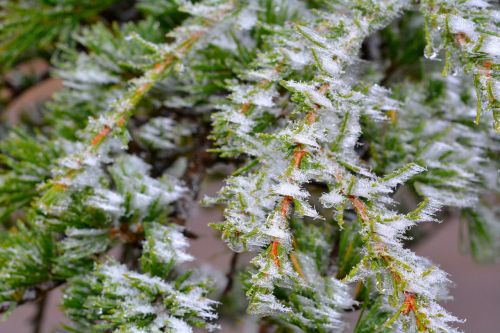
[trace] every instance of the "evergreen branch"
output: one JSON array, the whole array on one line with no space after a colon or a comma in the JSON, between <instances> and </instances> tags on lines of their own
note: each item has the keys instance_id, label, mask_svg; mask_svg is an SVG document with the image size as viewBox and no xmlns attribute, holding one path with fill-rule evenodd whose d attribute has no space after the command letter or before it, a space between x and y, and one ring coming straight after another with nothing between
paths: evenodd
<instances>
[{"instance_id":1,"label":"evergreen branch","mask_svg":"<svg viewBox=\"0 0 500 333\"><path fill-rule=\"evenodd\" d=\"M325 179L325 174L331 175L335 183L326 177L326 182L339 189L322 198L325 205L339 207L339 214L343 215L346 200L350 200L363 222L361 232L366 234L365 245L368 253L373 253L371 241L377 242L376 229L380 226L369 218L369 211L355 193L361 193L370 200L370 207L376 207L390 198L377 198L422 170L419 166L410 165L380 180L358 166L353 148L359 133L359 115L356 111L355 91L340 90L338 82L342 78L341 69L353 60L333 50L355 49L352 45L360 45L363 36L370 28L359 29L360 36L349 35L345 40L337 38L335 49L329 45L329 41L316 33L312 28L298 27L298 32L308 41L313 52L312 60L321 73L311 83L285 82L283 86L290 91L299 111L306 113L305 117L270 135L266 135L262 141L250 132L239 131L239 137L246 137L241 146L247 154L257 156L261 162L263 180L259 181L258 187L251 190L265 192L259 197L282 197L277 209L272 203L277 199L272 199L267 203L269 212L263 211L258 217L253 206L254 219L264 218L260 227L248 228L236 214L238 209L242 209L245 216L248 212L247 203L256 201L245 186L247 193L243 194L238 187L245 183L241 176L235 178L236 184L229 187L228 191L234 191L236 201L227 209L223 235L233 245L240 238L245 249L249 237L257 247L270 243L261 254L253 260L258 269L251 279L252 286L247 293L250 298L250 311L261 314L275 314L280 318L286 318L282 314L294 314L287 321L299 326L306 325L303 318L296 318L297 313L276 299L274 288L289 288L301 280L300 275L304 275L302 267L293 271L295 261L289 257L291 238L287 217L292 199L296 210L296 215L318 218L318 214L305 201L308 195L300 186L310 179ZM451 329L446 322L457 320L435 305L436 295L427 293L425 297L433 304L423 303L427 310L439 311L425 316L420 312L414 311L418 330L423 331L430 327ZM338 121L333 105L341 106L346 114L338 134L329 134L331 129L315 122L316 117L333 124ZM365 98L367 104L388 103L383 91L371 89L367 94L356 98ZM394 223L395 232L387 232L396 238L388 240L396 253L406 251L399 247L399 228L405 224L403 231L415 222L409 221L400 225ZM397 270L389 256L382 256L386 272L396 281L402 281L402 273ZM270 156L255 147L270 146L274 154L281 143L288 152L288 156ZM379 18L363 12L364 18L376 27L380 25ZM405 268L417 263L421 266L426 265L417 258L411 265L402 258L396 261ZM406 291L395 285L394 297L402 296ZM367 265L371 257L362 258L360 266ZM324 92L319 94L314 88L323 84ZM337 156L350 162L336 163ZM411 278L403 280L402 285L410 285ZM356 269L348 275L348 279L358 274ZM393 327L399 315L387 324ZM257 84L254 93L263 87ZM281 170L276 165L289 166ZM250 174L249 178L255 178L257 174ZM307 110L316 110L318 114L312 113ZM307 155L307 164L302 160ZM390 8L397 13L398 8ZM331 148L334 154L327 153ZM280 63L280 70L285 66ZM245 124L239 119L238 124ZM350 166L347 170L342 166ZM269 193L269 187L274 193Z\"/></svg>"},{"instance_id":2,"label":"evergreen branch","mask_svg":"<svg viewBox=\"0 0 500 333\"><path fill-rule=\"evenodd\" d=\"M151 67L142 77L131 82L131 86L124 95L113 103L106 117L101 119L97 124L91 124L83 131L92 135L91 138L83 150L65 158L62 166L62 170L57 171L58 176L52 179L45 184L42 189L44 193L39 200L39 207L45 210L49 208L63 196L66 189L71 186L71 181L84 171L86 164L95 159L103 142L115 132L124 129L128 121L135 111L136 106L157 81L163 78L182 57L187 54L198 40L207 33L208 29L219 20L221 20L231 8L229 2L220 10L215 12L213 21L208 18L203 19L205 26L203 29L195 28L194 31L188 32L185 37L172 46L166 47L166 52L161 56L162 60Z\"/></svg>"}]
</instances>

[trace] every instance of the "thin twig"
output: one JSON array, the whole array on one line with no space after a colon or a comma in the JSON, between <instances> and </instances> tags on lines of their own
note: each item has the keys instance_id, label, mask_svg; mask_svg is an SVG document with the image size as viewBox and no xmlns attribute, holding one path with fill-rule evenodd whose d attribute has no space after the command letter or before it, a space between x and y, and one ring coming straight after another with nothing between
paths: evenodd
<instances>
[{"instance_id":1,"label":"thin twig","mask_svg":"<svg viewBox=\"0 0 500 333\"><path fill-rule=\"evenodd\" d=\"M356 325L354 329L354 332L356 332L361 323L362 317L364 313L366 307L364 306L362 307L357 320Z\"/></svg>"},{"instance_id":2,"label":"thin twig","mask_svg":"<svg viewBox=\"0 0 500 333\"><path fill-rule=\"evenodd\" d=\"M27 303L39 301L45 294L58 287L64 283L64 281L48 281L50 282L45 282L37 286L31 287L26 290L22 299L16 302L16 307ZM12 302L5 302L0 305L0 315L6 312L12 307Z\"/></svg>"},{"instance_id":3,"label":"thin twig","mask_svg":"<svg viewBox=\"0 0 500 333\"><path fill-rule=\"evenodd\" d=\"M269 329L269 325L270 326L268 322L264 321L260 324L259 329L259 331L257 332L262 333L267 333Z\"/></svg>"},{"instance_id":4,"label":"thin twig","mask_svg":"<svg viewBox=\"0 0 500 333\"><path fill-rule=\"evenodd\" d=\"M232 289L234 284L234 275L236 271L239 254L235 251L232 255L230 264L230 268L227 274L226 275L227 279L227 283L225 288L222 294L222 297L226 296Z\"/></svg>"},{"instance_id":5,"label":"thin twig","mask_svg":"<svg viewBox=\"0 0 500 333\"><path fill-rule=\"evenodd\" d=\"M49 290L42 295L37 303L37 311L35 315L32 320L33 320L33 333L40 333L42 332L42 328L44 316L48 298Z\"/></svg>"}]
</instances>

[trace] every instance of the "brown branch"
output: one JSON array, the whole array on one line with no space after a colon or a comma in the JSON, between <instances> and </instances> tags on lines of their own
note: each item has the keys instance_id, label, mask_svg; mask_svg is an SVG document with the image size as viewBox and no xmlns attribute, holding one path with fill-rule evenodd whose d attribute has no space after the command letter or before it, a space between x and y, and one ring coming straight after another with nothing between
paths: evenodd
<instances>
[{"instance_id":1,"label":"brown branch","mask_svg":"<svg viewBox=\"0 0 500 333\"><path fill-rule=\"evenodd\" d=\"M234 275L236 272L237 265L239 254L235 251L232 255L230 263L230 268L226 275L227 279L227 283L225 288L222 294L222 297L226 296L232 289L234 285Z\"/></svg>"},{"instance_id":2,"label":"brown branch","mask_svg":"<svg viewBox=\"0 0 500 333\"><path fill-rule=\"evenodd\" d=\"M39 301L49 292L65 283L65 281L48 281L32 287L28 288L24 291L23 298L15 303L16 307L28 303ZM0 305L0 314L7 312L12 306L12 302L5 302Z\"/></svg>"},{"instance_id":3,"label":"brown branch","mask_svg":"<svg viewBox=\"0 0 500 333\"><path fill-rule=\"evenodd\" d=\"M40 299L37 303L37 311L34 317L33 318L33 333L40 333L42 332L42 328L44 316L48 298L48 293L50 292L47 292L42 295Z\"/></svg>"}]
</instances>

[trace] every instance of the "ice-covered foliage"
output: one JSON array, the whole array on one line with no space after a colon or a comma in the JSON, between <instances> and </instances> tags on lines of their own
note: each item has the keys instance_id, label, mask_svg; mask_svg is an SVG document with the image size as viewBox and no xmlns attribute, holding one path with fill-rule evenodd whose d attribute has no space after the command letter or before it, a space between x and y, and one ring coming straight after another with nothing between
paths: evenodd
<instances>
[{"instance_id":1,"label":"ice-covered foliage","mask_svg":"<svg viewBox=\"0 0 500 333\"><path fill-rule=\"evenodd\" d=\"M477 107L476 123L480 122L481 114L487 112L492 114L494 119L494 129L500 133L500 83L498 79L498 72L500 64L500 34L499 23L500 11L498 3L483 1L431 0L421 2L421 9L425 16L427 47L425 51L426 56L430 58L436 58L443 49L445 63L442 73L444 77L449 73L453 75L464 71L471 74L476 91Z\"/></svg>"},{"instance_id":2,"label":"ice-covered foliage","mask_svg":"<svg viewBox=\"0 0 500 333\"><path fill-rule=\"evenodd\" d=\"M432 78L425 84L418 86L403 85L401 92L401 97L405 106L398 111L390 125L394 132L382 130L372 143L374 155L374 167L392 169L406 162L415 161L426 166L427 172L414 178L412 184L417 191L423 195L438 201L443 205L462 208L469 232L470 244L473 255L479 260L497 260L488 250L480 252L477 239L483 239L479 243L489 244L488 247L496 248L500 235L498 227L488 222L498 219L495 215L491 199L498 195L498 180L493 171L498 168L499 137L485 125L479 127L474 124L471 116L475 111L474 91L465 84L467 77L449 77L445 79L439 78ZM385 149L389 145L397 148L389 152ZM489 218L481 217L486 211Z\"/></svg>"},{"instance_id":3,"label":"ice-covered foliage","mask_svg":"<svg viewBox=\"0 0 500 333\"><path fill-rule=\"evenodd\" d=\"M124 265L111 261L101 265L88 275L76 277L70 281L63 304L69 317L74 320L76 330L83 331L158 332L193 332L192 326L210 328L215 326L206 323L217 318L214 309L216 302L207 298L209 282L190 278L190 272L175 276L169 280L164 279L171 273L171 269L174 265L193 259L190 255L184 252L188 242L178 227L152 224L147 225L142 264L142 272L137 272L129 269Z\"/></svg>"},{"instance_id":4,"label":"ice-covered foliage","mask_svg":"<svg viewBox=\"0 0 500 333\"><path fill-rule=\"evenodd\" d=\"M498 6L488 1L407 0L361 1L209 0L145 0L124 4L107 1L98 6L66 1L23 1L0 4L5 23L0 23L0 44L6 69L28 50L42 56L59 41L52 58L52 75L62 81L63 87L32 119L6 133L0 127L0 303L0 313L45 296L54 287L65 284L62 307L70 320L67 332L193 332L194 328L217 329L216 298L222 294L222 313L227 315L227 294L235 290L236 254L233 259L225 290L210 295L211 282L189 267L196 259L188 253L191 221L188 206L194 203L204 176L231 172L217 196L205 202L223 206L223 222L212 224L232 251L253 253L240 278L248 300L248 311L261 321L262 327L305 332L342 331L347 325L342 313L362 309L355 332L457 332L460 320L445 310L442 301L448 299L449 276L430 260L418 256L409 249L413 228L427 222L437 223L443 207L459 210L471 253L479 261L497 261L500 242L498 199L499 137ZM401 205L400 190L415 199L413 208ZM70 36L65 22L83 25ZM419 62L442 57L445 63ZM35 44L21 44L47 34ZM394 22L398 22L399 35L394 33ZM35 9L41 15L32 21Z\"/></svg>"}]
</instances>

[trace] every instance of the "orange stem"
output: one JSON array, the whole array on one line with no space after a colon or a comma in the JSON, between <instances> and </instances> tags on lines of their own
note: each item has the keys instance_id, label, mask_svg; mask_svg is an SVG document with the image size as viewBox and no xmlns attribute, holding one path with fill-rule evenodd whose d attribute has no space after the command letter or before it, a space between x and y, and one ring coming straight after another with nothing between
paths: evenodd
<instances>
[{"instance_id":1,"label":"orange stem","mask_svg":"<svg viewBox=\"0 0 500 333\"><path fill-rule=\"evenodd\" d=\"M292 201L292 197L288 196L285 196L282 201L281 206L281 215L286 218L286 217L288 214L288 210L290 205Z\"/></svg>"},{"instance_id":2,"label":"orange stem","mask_svg":"<svg viewBox=\"0 0 500 333\"><path fill-rule=\"evenodd\" d=\"M350 195L349 198L354 207L356 211L360 216L365 223L368 223L369 221L368 214L367 216L365 204L357 197L352 195Z\"/></svg>"},{"instance_id":3,"label":"orange stem","mask_svg":"<svg viewBox=\"0 0 500 333\"><path fill-rule=\"evenodd\" d=\"M280 261L278 255L278 251L279 241L275 240L272 242L272 246L271 253L273 257L275 265L279 268L280 268Z\"/></svg>"},{"instance_id":4,"label":"orange stem","mask_svg":"<svg viewBox=\"0 0 500 333\"><path fill-rule=\"evenodd\" d=\"M105 137L110 133L111 129L108 125L104 125L101 131L92 139L91 144L93 146L95 146L102 142Z\"/></svg>"}]
</instances>

